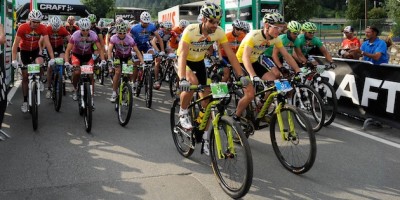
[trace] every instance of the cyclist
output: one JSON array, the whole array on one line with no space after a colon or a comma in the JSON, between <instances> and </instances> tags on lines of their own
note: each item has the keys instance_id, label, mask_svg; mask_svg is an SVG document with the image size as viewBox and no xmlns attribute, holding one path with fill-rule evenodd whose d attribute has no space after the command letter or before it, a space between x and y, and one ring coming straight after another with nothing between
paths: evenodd
<instances>
[{"instance_id":1,"label":"cyclist","mask_svg":"<svg viewBox=\"0 0 400 200\"><path fill-rule=\"evenodd\" d=\"M165 54L164 49L164 44L159 34L158 34L156 26L152 23L151 22L151 15L147 12L145 11L141 13L140 18L140 23L133 26L130 32L135 41L140 52L145 53L149 53L154 54L155 52L150 43L150 38L151 34L154 34L158 41L160 45L161 52L158 52L161 56ZM135 75L134 73L133 79L134 85L135 83L134 88L137 87L136 82L137 74Z\"/></svg>"},{"instance_id":2,"label":"cyclist","mask_svg":"<svg viewBox=\"0 0 400 200\"><path fill-rule=\"evenodd\" d=\"M244 31L245 26L246 22L235 19L232 24L233 30L227 33L226 34L227 39L230 46L235 55L241 42L245 36L246 35ZM226 54L223 48L218 48L219 50L219 57L222 62L226 64L229 64L228 59ZM228 67L224 67L224 74L222 80L224 82L228 81L230 71Z\"/></svg>"},{"instance_id":3,"label":"cyclist","mask_svg":"<svg viewBox=\"0 0 400 200\"><path fill-rule=\"evenodd\" d=\"M68 42L70 38L70 35L66 28L62 26L62 22L59 16L55 16L51 18L50 17L49 23L47 27L47 31L49 35L51 46L52 44L53 52L57 53L60 58L64 58L64 40L65 38ZM51 98L51 78L50 74L52 73L52 68L49 66L47 69L47 77L48 89L46 93L46 98Z\"/></svg>"},{"instance_id":4,"label":"cyclist","mask_svg":"<svg viewBox=\"0 0 400 200\"><path fill-rule=\"evenodd\" d=\"M115 74L113 78L113 92L111 96L111 102L115 102L117 95L116 91L118 87L122 66L121 68L122 63L132 64L132 55L131 53L132 47L140 61L140 64L144 64L143 57L138 49L134 40L131 36L127 34L127 28L128 26L124 23L120 23L116 25L116 30L117 34L112 36L110 39L110 43L108 48L108 52L109 62L113 63L112 55L112 51L115 46L114 66L115 70Z\"/></svg>"},{"instance_id":5,"label":"cyclist","mask_svg":"<svg viewBox=\"0 0 400 200\"><path fill-rule=\"evenodd\" d=\"M318 48L325 57L326 60L332 64L333 64L333 60L330 54L326 49L319 38L314 36L315 32L317 31L317 27L314 23L310 22L305 22L302 26L302 30L304 33L299 35L296 40L294 45L296 45L294 49L297 57L297 60L300 60L303 65L308 61L312 62L315 65L317 65L316 61L311 57L309 57L309 53L311 49Z\"/></svg>"},{"instance_id":6,"label":"cyclist","mask_svg":"<svg viewBox=\"0 0 400 200\"><path fill-rule=\"evenodd\" d=\"M176 50L178 47L179 42L182 36L182 34L184 30L190 23L190 22L184 19L183 19L179 21L179 26L174 27L174 28L171 30L177 34L175 35L174 35L170 38L169 45L172 49Z\"/></svg>"},{"instance_id":7,"label":"cyclist","mask_svg":"<svg viewBox=\"0 0 400 200\"><path fill-rule=\"evenodd\" d=\"M76 93L78 80L81 72L79 67L84 63L94 66L94 61L92 57L93 50L92 48L93 44L100 46L99 38L95 32L90 30L91 22L88 18L81 18L78 23L80 30L77 30L71 37L67 46L65 53L65 66L70 69L73 66L72 82L74 89L73 95L72 96L73 100L77 101L77 95ZM106 63L104 56L103 48L99 48L101 61L101 65L104 66ZM93 87L94 83L93 75L90 76ZM70 52L72 52L71 59L72 65L68 62L70 59Z\"/></svg>"},{"instance_id":8,"label":"cyclist","mask_svg":"<svg viewBox=\"0 0 400 200\"><path fill-rule=\"evenodd\" d=\"M118 24L123 23L123 18L120 17L116 18L115 23L115 24L112 24L110 28L108 30L106 37L106 51L109 45L109 41L111 37L115 34L116 34L116 24Z\"/></svg>"},{"instance_id":9,"label":"cyclist","mask_svg":"<svg viewBox=\"0 0 400 200\"><path fill-rule=\"evenodd\" d=\"M18 68L17 53L17 49L19 45L22 64L25 66L32 63L43 64L43 57L39 57L39 41L41 36L43 37L44 43L47 49L51 59L49 62L49 65L54 65L54 56L52 47L50 43L49 37L47 31L46 26L40 23L43 18L42 13L38 10L33 9L28 16L29 21L23 24L19 27L13 44L12 51L12 64L14 68ZM21 111L25 113L28 111L28 74L26 68L21 68L22 76L23 103L21 107Z\"/></svg>"},{"instance_id":10,"label":"cyclist","mask_svg":"<svg viewBox=\"0 0 400 200\"><path fill-rule=\"evenodd\" d=\"M294 43L301 31L301 27L302 27L300 23L296 21L290 21L287 25L287 29L288 29L286 33L282 34L278 37L282 42L283 45L287 52L291 55L293 54L294 47ZM275 65L271 66L271 69L266 76L268 81L269 80L273 80L280 77L281 73L279 69L282 69L283 65L283 61L282 54L278 51L280 50L274 46L276 45L272 45L264 52L264 56L266 56L266 59L271 59L271 57L274 62L274 64ZM300 69L297 64L295 65L290 65L290 67L292 67L296 73L301 71L300 70Z\"/></svg>"},{"instance_id":11,"label":"cyclist","mask_svg":"<svg viewBox=\"0 0 400 200\"><path fill-rule=\"evenodd\" d=\"M69 16L67 19L67 24L66 22L65 27L67 30L71 35L77 30L79 30L79 27L75 25L75 17L73 16Z\"/></svg>"},{"instance_id":12,"label":"cyclist","mask_svg":"<svg viewBox=\"0 0 400 200\"><path fill-rule=\"evenodd\" d=\"M192 127L188 114L188 107L194 92L189 90L190 84L197 84L206 85L207 83L206 70L204 62L205 54L216 40L224 49L228 58L244 87L245 95L239 102L237 107L236 116L240 116L243 111L254 97L254 90L247 77L246 78L236 58L229 45L225 34L223 30L219 25L220 20L222 16L222 11L221 7L213 3L206 2L201 8L202 20L202 24L189 24L183 33L182 38L177 51L178 55L178 74L180 79L179 86L182 92L180 95L180 101L181 105L179 113L181 126L185 129L191 129ZM209 94L209 88L199 95L202 96ZM205 132L202 138L206 138L209 133ZM205 148L207 148L207 143L204 144ZM203 107L205 107L206 102L204 102Z\"/></svg>"},{"instance_id":13,"label":"cyclist","mask_svg":"<svg viewBox=\"0 0 400 200\"><path fill-rule=\"evenodd\" d=\"M172 27L173 25L170 21L166 21L162 23L163 27L158 30L158 33L162 39L163 44L164 48L167 53L171 53L172 49L167 46L168 42L172 37L176 37L177 35L176 33L172 31ZM155 79L154 86L153 84L154 89L159 90L161 85L161 80L159 80L159 73L160 67L161 57L159 57L155 59L155 72L154 70L155 75ZM161 48L161 46L156 37L154 37L151 41L153 47L155 47L156 51L159 52Z\"/></svg>"},{"instance_id":14,"label":"cyclist","mask_svg":"<svg viewBox=\"0 0 400 200\"><path fill-rule=\"evenodd\" d=\"M243 22L245 23L245 27L244 25L243 29L246 34L250 32L250 24L247 22Z\"/></svg>"},{"instance_id":15,"label":"cyclist","mask_svg":"<svg viewBox=\"0 0 400 200\"><path fill-rule=\"evenodd\" d=\"M101 33L100 27L99 29L96 25L97 18L96 15L92 14L89 14L88 17L89 21L90 19L91 25L90 30L94 31L97 35L100 41L100 46L93 46L94 54L97 55L99 54L99 49L103 49L103 53L104 52L105 46L102 31Z\"/></svg>"}]
</instances>

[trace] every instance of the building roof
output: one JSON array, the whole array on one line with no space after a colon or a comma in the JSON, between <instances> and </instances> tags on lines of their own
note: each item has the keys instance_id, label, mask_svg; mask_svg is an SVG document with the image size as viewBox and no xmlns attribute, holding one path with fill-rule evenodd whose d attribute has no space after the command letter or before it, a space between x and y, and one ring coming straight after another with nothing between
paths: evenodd
<instances>
[{"instance_id":1,"label":"building roof","mask_svg":"<svg viewBox=\"0 0 400 200\"><path fill-rule=\"evenodd\" d=\"M208 1L202 1L194 2L181 5L184 6L201 6L205 4L205 2L212 2L218 5L220 5L220 1L216 0L210 0Z\"/></svg>"}]
</instances>

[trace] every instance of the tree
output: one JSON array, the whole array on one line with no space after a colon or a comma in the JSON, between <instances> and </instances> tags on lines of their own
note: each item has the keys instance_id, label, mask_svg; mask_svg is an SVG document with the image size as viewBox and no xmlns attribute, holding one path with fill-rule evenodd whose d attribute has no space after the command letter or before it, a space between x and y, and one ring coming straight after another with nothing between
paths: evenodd
<instances>
[{"instance_id":1,"label":"tree","mask_svg":"<svg viewBox=\"0 0 400 200\"><path fill-rule=\"evenodd\" d=\"M313 17L317 11L318 7L318 1L316 0L284 0L284 7L285 21L297 20L298 21L306 21Z\"/></svg>"},{"instance_id":2,"label":"tree","mask_svg":"<svg viewBox=\"0 0 400 200\"><path fill-rule=\"evenodd\" d=\"M115 4L115 0L81 0L82 4L84 5L90 10L91 14L95 14L97 18L97 19L106 17L107 16L113 16L114 14Z\"/></svg>"},{"instance_id":3,"label":"tree","mask_svg":"<svg viewBox=\"0 0 400 200\"><path fill-rule=\"evenodd\" d=\"M391 19L396 23L392 26L392 30L391 31L393 35L399 35L400 33L400 11L399 13L400 7L400 2L397 0L386 0L386 5L385 7L388 12L389 19Z\"/></svg>"},{"instance_id":4,"label":"tree","mask_svg":"<svg viewBox=\"0 0 400 200\"><path fill-rule=\"evenodd\" d=\"M365 13L365 2L361 0L348 0L346 12L346 19L351 20L353 20L364 19Z\"/></svg>"}]
</instances>

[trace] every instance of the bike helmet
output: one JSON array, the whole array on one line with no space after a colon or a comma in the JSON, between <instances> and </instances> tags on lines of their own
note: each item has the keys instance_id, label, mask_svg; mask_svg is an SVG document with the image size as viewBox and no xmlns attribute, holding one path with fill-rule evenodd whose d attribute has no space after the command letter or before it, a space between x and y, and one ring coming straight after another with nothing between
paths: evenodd
<instances>
[{"instance_id":1,"label":"bike helmet","mask_svg":"<svg viewBox=\"0 0 400 200\"><path fill-rule=\"evenodd\" d=\"M243 29L247 34L250 30L250 24L246 22L244 22L244 26Z\"/></svg>"},{"instance_id":2,"label":"bike helmet","mask_svg":"<svg viewBox=\"0 0 400 200\"><path fill-rule=\"evenodd\" d=\"M126 24L124 23L118 23L120 24L116 24L116 32L119 33L126 33L127 32L127 28L128 28Z\"/></svg>"},{"instance_id":3,"label":"bike helmet","mask_svg":"<svg viewBox=\"0 0 400 200\"><path fill-rule=\"evenodd\" d=\"M37 10L31 10L28 16L28 19L31 20L38 21L42 21L43 17L43 13L42 15L41 11Z\"/></svg>"},{"instance_id":4,"label":"bike helmet","mask_svg":"<svg viewBox=\"0 0 400 200\"><path fill-rule=\"evenodd\" d=\"M91 23L94 23L98 20L97 19L96 15L92 14L89 14L87 18L89 19Z\"/></svg>"},{"instance_id":5,"label":"bike helmet","mask_svg":"<svg viewBox=\"0 0 400 200\"><path fill-rule=\"evenodd\" d=\"M164 23L163 21L163 27L167 29L172 29L173 24L169 21L165 21Z\"/></svg>"},{"instance_id":6,"label":"bike helmet","mask_svg":"<svg viewBox=\"0 0 400 200\"><path fill-rule=\"evenodd\" d=\"M302 29L302 27L300 23L296 21L290 21L287 26L287 27L292 33L295 32L300 32Z\"/></svg>"},{"instance_id":7,"label":"bike helmet","mask_svg":"<svg viewBox=\"0 0 400 200\"><path fill-rule=\"evenodd\" d=\"M203 5L200 12L203 16L204 17L211 19L221 19L223 10L222 12L222 10L221 7L213 3L208 2Z\"/></svg>"},{"instance_id":8,"label":"bike helmet","mask_svg":"<svg viewBox=\"0 0 400 200\"><path fill-rule=\"evenodd\" d=\"M244 29L246 22L242 21L241 21L238 19L237 19L233 21L232 26L235 28L240 29Z\"/></svg>"},{"instance_id":9,"label":"bike helmet","mask_svg":"<svg viewBox=\"0 0 400 200\"><path fill-rule=\"evenodd\" d=\"M116 18L115 23L118 24L125 22L123 21L125 20L121 17L117 17L119 18Z\"/></svg>"},{"instance_id":10,"label":"bike helmet","mask_svg":"<svg viewBox=\"0 0 400 200\"><path fill-rule=\"evenodd\" d=\"M197 22L200 23L202 23L203 15L201 14L199 14L197 18Z\"/></svg>"},{"instance_id":11,"label":"bike helmet","mask_svg":"<svg viewBox=\"0 0 400 200\"><path fill-rule=\"evenodd\" d=\"M105 26L105 22L104 21L100 19L97 26L100 28L104 28Z\"/></svg>"},{"instance_id":12,"label":"bike helmet","mask_svg":"<svg viewBox=\"0 0 400 200\"><path fill-rule=\"evenodd\" d=\"M53 30L57 30L61 27L62 23L62 21L59 16L55 16L49 19L49 23L52 27Z\"/></svg>"},{"instance_id":13,"label":"bike helmet","mask_svg":"<svg viewBox=\"0 0 400 200\"><path fill-rule=\"evenodd\" d=\"M302 30L306 32L315 32L317 29L317 27L314 23L310 22L305 22L302 26Z\"/></svg>"},{"instance_id":14,"label":"bike helmet","mask_svg":"<svg viewBox=\"0 0 400 200\"><path fill-rule=\"evenodd\" d=\"M182 28L188 27L187 26L191 23L187 20L183 19L179 21L179 26Z\"/></svg>"},{"instance_id":15,"label":"bike helmet","mask_svg":"<svg viewBox=\"0 0 400 200\"><path fill-rule=\"evenodd\" d=\"M142 12L140 16L140 20L144 23L150 23L151 21L151 17L150 13L149 13L145 11L143 12Z\"/></svg>"},{"instance_id":16,"label":"bike helmet","mask_svg":"<svg viewBox=\"0 0 400 200\"><path fill-rule=\"evenodd\" d=\"M263 18L263 22L265 23L274 24L283 24L284 22L283 16L279 13L266 13Z\"/></svg>"},{"instance_id":17,"label":"bike helmet","mask_svg":"<svg viewBox=\"0 0 400 200\"><path fill-rule=\"evenodd\" d=\"M86 30L90 29L91 25L91 21L87 18L81 18L78 22L79 28L82 30Z\"/></svg>"}]
</instances>

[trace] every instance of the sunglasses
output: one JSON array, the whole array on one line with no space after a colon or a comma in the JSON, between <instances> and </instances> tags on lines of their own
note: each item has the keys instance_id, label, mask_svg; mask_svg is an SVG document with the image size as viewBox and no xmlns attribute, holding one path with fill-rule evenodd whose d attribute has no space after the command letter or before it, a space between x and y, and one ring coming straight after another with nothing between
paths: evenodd
<instances>
[{"instance_id":1,"label":"sunglasses","mask_svg":"<svg viewBox=\"0 0 400 200\"><path fill-rule=\"evenodd\" d=\"M280 31L284 30L282 29L284 28L280 26L270 25L269 26Z\"/></svg>"},{"instance_id":2,"label":"sunglasses","mask_svg":"<svg viewBox=\"0 0 400 200\"><path fill-rule=\"evenodd\" d=\"M121 33L123 32L117 34L124 35L127 33Z\"/></svg>"},{"instance_id":3,"label":"sunglasses","mask_svg":"<svg viewBox=\"0 0 400 200\"><path fill-rule=\"evenodd\" d=\"M342 32L345 34L349 34L351 32Z\"/></svg>"},{"instance_id":4,"label":"sunglasses","mask_svg":"<svg viewBox=\"0 0 400 200\"><path fill-rule=\"evenodd\" d=\"M220 24L220 20L216 20L208 19L208 22L214 25L217 24L219 25Z\"/></svg>"},{"instance_id":5,"label":"sunglasses","mask_svg":"<svg viewBox=\"0 0 400 200\"><path fill-rule=\"evenodd\" d=\"M245 29L239 28L235 28L235 30L239 31L243 31Z\"/></svg>"},{"instance_id":6,"label":"sunglasses","mask_svg":"<svg viewBox=\"0 0 400 200\"><path fill-rule=\"evenodd\" d=\"M299 35L301 33L299 32L291 32L295 35Z\"/></svg>"},{"instance_id":7,"label":"sunglasses","mask_svg":"<svg viewBox=\"0 0 400 200\"><path fill-rule=\"evenodd\" d=\"M83 32L89 31L89 29L81 29L82 33Z\"/></svg>"},{"instance_id":8,"label":"sunglasses","mask_svg":"<svg viewBox=\"0 0 400 200\"><path fill-rule=\"evenodd\" d=\"M309 34L315 34L315 32L306 32Z\"/></svg>"}]
</instances>

